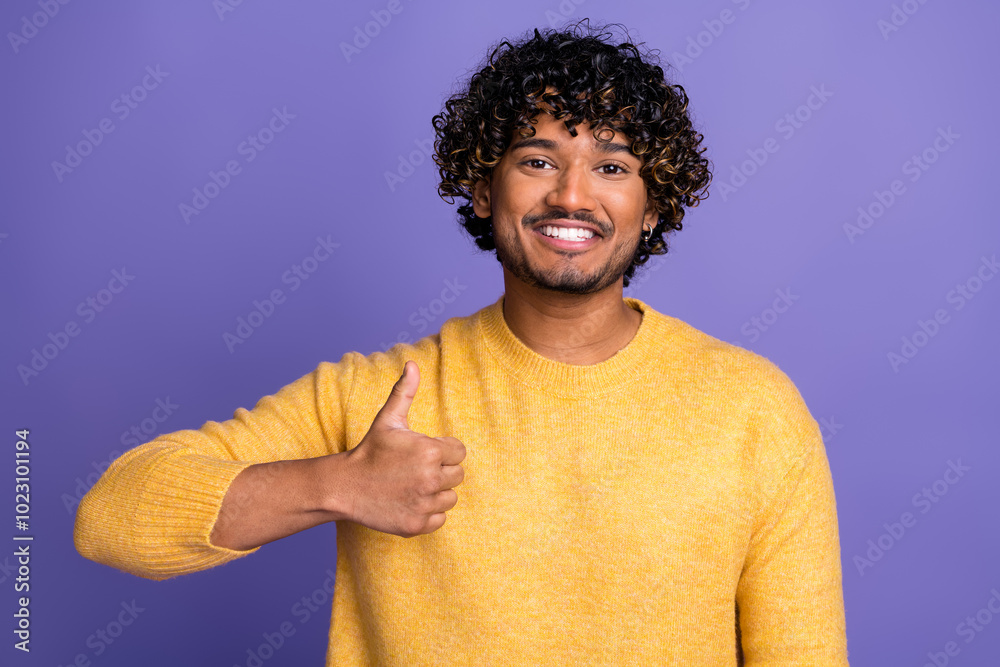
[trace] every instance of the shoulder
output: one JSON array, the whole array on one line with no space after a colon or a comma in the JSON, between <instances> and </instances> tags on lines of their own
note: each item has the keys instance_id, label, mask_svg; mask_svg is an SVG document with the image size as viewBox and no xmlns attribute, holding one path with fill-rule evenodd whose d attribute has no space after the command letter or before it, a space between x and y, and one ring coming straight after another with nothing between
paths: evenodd
<instances>
[{"instance_id":1,"label":"shoulder","mask_svg":"<svg viewBox=\"0 0 1000 667\"><path fill-rule=\"evenodd\" d=\"M668 378L664 388L689 401L720 411L728 428L738 434L743 446L760 462L770 459L780 467L787 468L822 448L822 439L818 426L795 383L775 361L737 345L723 341L681 320L650 308L645 314L651 316L662 341L650 361L651 371L656 377Z\"/></svg>"},{"instance_id":2,"label":"shoulder","mask_svg":"<svg viewBox=\"0 0 1000 667\"><path fill-rule=\"evenodd\" d=\"M676 318L658 314L672 333L670 341L676 364L686 369L685 382L694 384L697 389L686 395L722 414L726 430L734 439L732 444L742 450L760 507L776 496L784 484L795 484L808 464L826 466L826 449L819 426L793 380L775 361L739 346L718 339Z\"/></svg>"},{"instance_id":3,"label":"shoulder","mask_svg":"<svg viewBox=\"0 0 1000 667\"><path fill-rule=\"evenodd\" d=\"M790 377L772 360L740 346L719 339L680 319L658 311L647 304L639 302L644 308L644 316L650 317L655 334L660 340L660 345L656 348L655 363L660 371L669 371L671 366L678 370L684 369L698 376L699 380L742 397L749 404L759 400L801 398Z\"/></svg>"},{"instance_id":4,"label":"shoulder","mask_svg":"<svg viewBox=\"0 0 1000 667\"><path fill-rule=\"evenodd\" d=\"M378 391L383 388L387 391L400 376L407 361L413 361L417 364L422 388L434 384L439 376L443 349L450 347L471 345L477 335L477 321L483 309L469 315L453 317L443 322L439 331L412 342L399 342L384 350L378 350L368 353L354 351L346 352L337 362L323 361L318 371L328 381L333 378L349 379L350 383L370 387Z\"/></svg>"}]
</instances>

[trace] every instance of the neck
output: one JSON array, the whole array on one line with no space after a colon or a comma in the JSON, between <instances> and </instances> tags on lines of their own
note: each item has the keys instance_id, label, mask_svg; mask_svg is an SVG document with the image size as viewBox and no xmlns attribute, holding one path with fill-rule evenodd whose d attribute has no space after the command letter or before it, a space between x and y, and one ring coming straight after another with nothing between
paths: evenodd
<instances>
[{"instance_id":1,"label":"neck","mask_svg":"<svg viewBox=\"0 0 1000 667\"><path fill-rule=\"evenodd\" d=\"M503 315L508 327L526 346L541 355L552 360L575 365L591 365L605 361L627 345L635 337L643 316L624 301L622 280L597 293L581 295L538 289L505 275L505 290L503 302Z\"/></svg>"}]
</instances>

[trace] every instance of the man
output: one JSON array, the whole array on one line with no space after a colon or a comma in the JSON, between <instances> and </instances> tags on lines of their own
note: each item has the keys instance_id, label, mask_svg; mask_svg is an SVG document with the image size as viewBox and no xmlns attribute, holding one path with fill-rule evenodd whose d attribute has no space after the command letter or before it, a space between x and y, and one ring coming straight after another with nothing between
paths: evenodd
<instances>
[{"instance_id":1,"label":"man","mask_svg":"<svg viewBox=\"0 0 1000 667\"><path fill-rule=\"evenodd\" d=\"M311 526L337 521L338 555L327 665L738 665L847 665L837 520L831 475L819 430L791 381L769 360L718 340L622 294L637 266L666 250L663 232L680 229L685 206L697 205L711 177L686 111L688 97L630 44L612 45L604 35L536 30L531 40L502 44L435 121L442 196L463 196L460 218L481 249L495 249L504 277L504 295L472 316L447 320L438 334L366 356L351 351L222 422L160 436L118 458L79 505L75 538L82 555L141 576L162 579L219 565Z\"/></svg>"}]
</instances>

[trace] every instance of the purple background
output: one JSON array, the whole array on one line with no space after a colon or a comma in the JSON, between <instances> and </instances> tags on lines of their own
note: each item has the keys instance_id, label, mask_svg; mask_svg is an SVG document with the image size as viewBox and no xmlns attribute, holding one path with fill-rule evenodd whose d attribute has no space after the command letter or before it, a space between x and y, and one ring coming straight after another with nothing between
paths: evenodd
<instances>
[{"instance_id":1,"label":"purple background","mask_svg":"<svg viewBox=\"0 0 1000 667\"><path fill-rule=\"evenodd\" d=\"M0 577L4 665L68 665L81 653L95 665L245 665L264 637L289 620L296 631L265 665L322 665L329 625L330 599L304 624L293 605L320 588L335 560L335 526L323 526L266 546L256 555L216 569L157 584L82 559L72 547L76 487L123 449L122 432L145 425L148 437L221 420L351 349L367 353L436 332L445 318L468 315L500 297L502 273L492 255L479 254L436 192L437 171L420 147L433 137L430 120L456 84L500 39L573 18L619 22L678 68L671 75L686 88L717 173L710 198L687 216L667 258L657 258L625 293L774 361L792 378L823 428L838 498L850 656L854 665L923 665L955 641L954 665L998 665L1000 620L984 610L1000 580L997 342L1000 283L987 263L1000 249L992 192L998 132L996 118L997 6L984 2L901 2L873 2L633 2L623 9L610 2L402 3L400 12L348 60L341 49L388 3L244 2L221 14L213 2L49 3L57 12L35 31L24 26L47 2L15 0L0 8L4 102L0 275L3 281L3 439ZM14 429L32 429L32 653L12 649ZM287 299L231 353L222 337L276 288ZM178 210L232 159L242 169L188 224ZM26 383L17 372L70 321L80 332ZM340 245L295 291L281 276L312 253L320 236ZM58 175L52 166L107 118L114 127L72 171ZM237 147L268 124L275 108L295 116L251 162ZM110 646L89 639L133 599L143 611ZM98 313L77 309L123 267L135 278ZM150 78L126 118L118 98L141 85L149 67L166 73L158 83ZM879 215L862 233L849 234L861 206ZM151 421L158 398L178 406L163 423ZM905 511L915 519L898 540L886 533ZM858 563L879 539L890 548L868 567ZM888 354L901 355L906 337L917 353L894 368ZM969 468L952 484L942 481L950 461ZM440 309L445 281L459 284L455 301ZM961 631L965 617L979 613L980 631ZM926 171L909 161L927 151ZM928 488L935 503L914 498ZM406 177L390 186L387 171ZM797 129L782 119L798 112Z\"/></svg>"}]
</instances>

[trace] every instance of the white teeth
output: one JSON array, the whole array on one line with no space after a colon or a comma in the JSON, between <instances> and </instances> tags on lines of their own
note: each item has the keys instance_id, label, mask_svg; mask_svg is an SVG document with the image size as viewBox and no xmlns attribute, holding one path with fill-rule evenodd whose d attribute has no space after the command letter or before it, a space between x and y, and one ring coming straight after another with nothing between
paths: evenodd
<instances>
[{"instance_id":1,"label":"white teeth","mask_svg":"<svg viewBox=\"0 0 1000 667\"><path fill-rule=\"evenodd\" d=\"M567 228L552 226L545 226L540 230L544 235L565 240L577 241L589 239L595 235L593 231L579 228Z\"/></svg>"}]
</instances>

